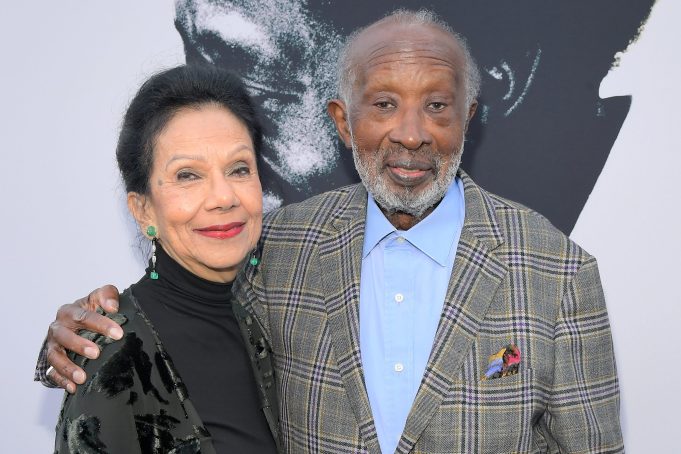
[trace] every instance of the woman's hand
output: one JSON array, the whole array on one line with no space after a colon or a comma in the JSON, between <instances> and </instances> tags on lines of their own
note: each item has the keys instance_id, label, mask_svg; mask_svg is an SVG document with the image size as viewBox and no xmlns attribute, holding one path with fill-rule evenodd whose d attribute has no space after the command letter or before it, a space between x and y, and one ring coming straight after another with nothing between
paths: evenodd
<instances>
[{"instance_id":1,"label":"woman's hand","mask_svg":"<svg viewBox=\"0 0 681 454\"><path fill-rule=\"evenodd\" d=\"M116 340L120 339L123 334L122 328L112 320L95 312L98 306L108 313L114 313L118 311L119 291L112 285L107 285L92 292L86 297L65 305L58 310L55 321L50 324L45 345L48 363L52 368L48 371L48 376L55 384L71 393L75 392L77 384L85 383L86 377L85 372L68 358L66 350L72 351L90 359L96 359L99 355L100 351L96 344L77 335L80 330L88 330L102 334Z\"/></svg>"}]
</instances>

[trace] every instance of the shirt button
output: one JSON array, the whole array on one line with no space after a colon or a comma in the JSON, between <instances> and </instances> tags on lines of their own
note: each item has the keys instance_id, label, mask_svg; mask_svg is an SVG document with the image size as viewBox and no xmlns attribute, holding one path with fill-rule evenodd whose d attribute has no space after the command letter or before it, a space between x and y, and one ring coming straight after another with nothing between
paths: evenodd
<instances>
[{"instance_id":1,"label":"shirt button","mask_svg":"<svg viewBox=\"0 0 681 454\"><path fill-rule=\"evenodd\" d=\"M397 372L402 372L404 369L404 365L401 363L395 363L394 367L394 371Z\"/></svg>"},{"instance_id":2,"label":"shirt button","mask_svg":"<svg viewBox=\"0 0 681 454\"><path fill-rule=\"evenodd\" d=\"M396 294L395 294L394 298L397 303L401 303L404 299L404 298L403 294L399 293L398 293Z\"/></svg>"},{"instance_id":3,"label":"shirt button","mask_svg":"<svg viewBox=\"0 0 681 454\"><path fill-rule=\"evenodd\" d=\"M397 238L397 242L400 243L400 244L405 242L405 238L404 238L400 236L398 237Z\"/></svg>"}]
</instances>

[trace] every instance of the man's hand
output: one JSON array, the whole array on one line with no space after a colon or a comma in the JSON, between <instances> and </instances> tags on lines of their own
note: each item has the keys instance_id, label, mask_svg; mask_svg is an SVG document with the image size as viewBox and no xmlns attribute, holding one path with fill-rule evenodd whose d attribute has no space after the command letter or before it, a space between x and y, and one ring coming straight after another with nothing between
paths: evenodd
<instances>
[{"instance_id":1,"label":"man's hand","mask_svg":"<svg viewBox=\"0 0 681 454\"><path fill-rule=\"evenodd\" d=\"M66 354L66 349L91 359L96 359L99 355L100 351L96 344L81 337L77 333L81 330L88 330L102 334L116 340L120 339L123 334L122 328L112 320L95 312L98 306L108 313L115 313L118 309L119 293L116 287L107 285L92 292L86 297L61 307L58 311L55 321L50 324L46 341L47 357L48 363L54 368L49 370L49 377L54 383L72 393L76 391L76 384L81 384L85 382L86 378L85 372L71 361Z\"/></svg>"}]
</instances>

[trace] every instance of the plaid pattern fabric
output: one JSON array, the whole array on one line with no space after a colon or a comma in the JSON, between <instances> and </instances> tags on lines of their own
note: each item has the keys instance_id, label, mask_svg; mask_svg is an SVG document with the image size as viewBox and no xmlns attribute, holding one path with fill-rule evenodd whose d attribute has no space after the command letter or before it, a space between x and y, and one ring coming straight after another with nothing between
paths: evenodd
<instances>
[{"instance_id":1,"label":"plaid pattern fabric","mask_svg":"<svg viewBox=\"0 0 681 454\"><path fill-rule=\"evenodd\" d=\"M47 359L46 339L42 345L39 354L35 370L34 371L34 381L39 381L45 386L51 388L56 388L57 386L47 377L46 373L49 367Z\"/></svg>"},{"instance_id":2,"label":"plaid pattern fabric","mask_svg":"<svg viewBox=\"0 0 681 454\"><path fill-rule=\"evenodd\" d=\"M464 172L459 172L465 187L466 215L452 275L429 362L397 448L397 453L623 453L619 422L619 394L608 319L595 260L537 214L520 205L483 191ZM288 453L380 453L362 372L359 345L359 307L361 258L366 208L366 190L359 184L323 194L266 215L260 246L261 265L248 267L238 278L234 288L238 300L253 314L272 342L280 404L281 438ZM510 343L519 347L522 357L518 374L482 381L489 356Z\"/></svg>"}]
</instances>

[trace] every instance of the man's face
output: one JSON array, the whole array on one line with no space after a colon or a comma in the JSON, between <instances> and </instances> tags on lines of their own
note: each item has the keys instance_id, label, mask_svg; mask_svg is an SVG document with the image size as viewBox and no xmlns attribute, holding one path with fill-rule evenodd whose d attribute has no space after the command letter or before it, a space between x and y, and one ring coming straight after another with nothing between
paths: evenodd
<instances>
[{"instance_id":1,"label":"man's face","mask_svg":"<svg viewBox=\"0 0 681 454\"><path fill-rule=\"evenodd\" d=\"M464 59L458 44L446 33L431 27L389 24L372 27L361 36L353 48L353 59L358 76L347 107L340 101L331 103L329 110L347 147L352 147L356 165L362 181L381 207L387 212L404 212L419 219L440 201L455 175L460 161L467 121L476 106L466 106Z\"/></svg>"}]
</instances>

